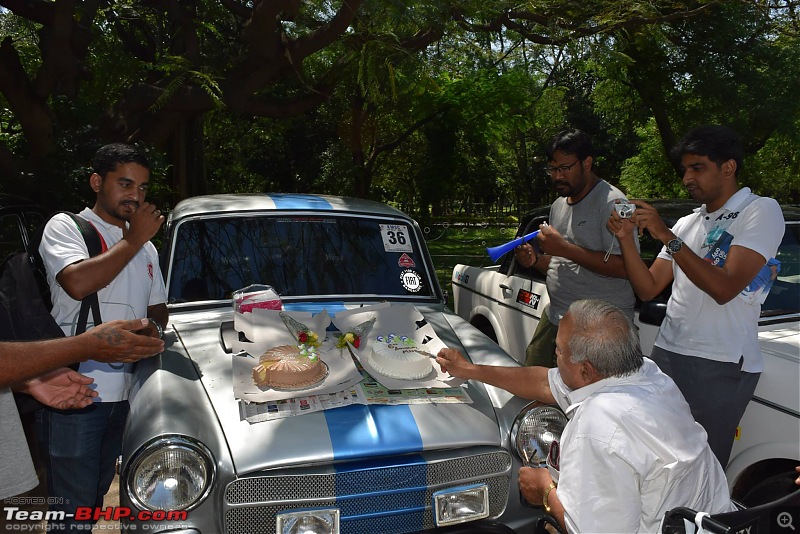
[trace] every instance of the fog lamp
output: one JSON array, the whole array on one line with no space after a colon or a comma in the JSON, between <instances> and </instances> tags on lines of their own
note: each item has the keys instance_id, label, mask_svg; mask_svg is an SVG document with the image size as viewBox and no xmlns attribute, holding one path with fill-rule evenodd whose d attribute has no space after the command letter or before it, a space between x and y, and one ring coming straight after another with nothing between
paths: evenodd
<instances>
[{"instance_id":1,"label":"fog lamp","mask_svg":"<svg viewBox=\"0 0 800 534\"><path fill-rule=\"evenodd\" d=\"M467 522L489 517L489 505L488 486L484 484L471 485L445 489L434 493L433 498L434 515L435 523L439 527Z\"/></svg>"},{"instance_id":2,"label":"fog lamp","mask_svg":"<svg viewBox=\"0 0 800 534\"><path fill-rule=\"evenodd\" d=\"M339 534L340 524L340 511L337 509L304 509L278 513L276 516L276 530L277 534Z\"/></svg>"}]
</instances>

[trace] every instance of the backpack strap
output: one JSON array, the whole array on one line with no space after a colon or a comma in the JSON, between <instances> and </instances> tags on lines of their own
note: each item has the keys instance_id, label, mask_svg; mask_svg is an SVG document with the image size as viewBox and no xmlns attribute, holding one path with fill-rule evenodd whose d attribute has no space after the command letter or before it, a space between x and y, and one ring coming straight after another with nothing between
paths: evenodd
<instances>
[{"instance_id":1,"label":"backpack strap","mask_svg":"<svg viewBox=\"0 0 800 534\"><path fill-rule=\"evenodd\" d=\"M51 214L50 218L59 214L65 214L71 218L79 230L84 240L90 257L94 257L105 251L107 247L99 232L91 222L81 216L68 211L60 211ZM43 259L38 249L41 242L46 224L43 224L36 233L34 238L28 246L28 252L29 260L34 270L40 274L39 281L44 285L40 287L42 293L48 296L47 306L51 308L52 304L49 300L49 289L47 285ZM76 332L78 334L85 332L87 324L89 311L91 310L95 325L100 325L102 321L97 293L95 292L82 300Z\"/></svg>"},{"instance_id":2,"label":"backpack strap","mask_svg":"<svg viewBox=\"0 0 800 534\"><path fill-rule=\"evenodd\" d=\"M78 227L87 246L90 258L99 255L104 249L100 234L91 222L76 214L69 212L65 212L71 217ZM98 296L96 291L82 299L76 331L76 336L86 331L89 311L91 310L95 327L102 323Z\"/></svg>"}]
</instances>

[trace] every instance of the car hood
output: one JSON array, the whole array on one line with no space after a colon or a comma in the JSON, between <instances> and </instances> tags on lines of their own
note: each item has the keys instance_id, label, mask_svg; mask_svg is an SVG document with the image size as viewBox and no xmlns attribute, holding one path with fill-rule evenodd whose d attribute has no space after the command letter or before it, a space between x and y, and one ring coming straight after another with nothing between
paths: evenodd
<instances>
[{"instance_id":1,"label":"car hood","mask_svg":"<svg viewBox=\"0 0 800 534\"><path fill-rule=\"evenodd\" d=\"M221 341L219 324L233 319L228 311L217 317L189 314L173 315L170 321L178 338L161 360L161 368L144 385L160 382L159 389L170 392L169 397L182 399L181 405L194 404L193 413L180 416L183 420L183 431L204 442L214 441L211 436L193 435L196 429L209 426L209 419L215 419L222 433L216 436L219 445L228 449L233 468L237 474L272 468L342 461L389 455L410 454L446 448L477 446L501 446L507 442L507 422L499 425L495 407L511 401L511 396L478 383L466 383L465 387L472 404L355 405L251 424L241 416L240 402L233 395L231 354L224 351ZM445 344L469 354L474 360L486 361L510 358L455 315L442 309L419 309ZM186 356L191 359L197 375L194 380L186 380ZM458 340L462 336L468 336L475 343L467 348ZM180 373L169 371L176 364L185 369Z\"/></svg>"}]
</instances>

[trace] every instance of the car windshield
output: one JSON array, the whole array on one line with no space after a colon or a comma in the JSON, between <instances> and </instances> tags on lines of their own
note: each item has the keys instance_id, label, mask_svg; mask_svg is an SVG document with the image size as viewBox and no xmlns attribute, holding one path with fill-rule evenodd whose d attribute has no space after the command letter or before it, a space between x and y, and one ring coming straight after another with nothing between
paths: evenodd
<instances>
[{"instance_id":1,"label":"car windshield","mask_svg":"<svg viewBox=\"0 0 800 534\"><path fill-rule=\"evenodd\" d=\"M787 222L783 239L775 258L781 262L780 270L769 294L762 307L761 315L765 317L800 312L800 221Z\"/></svg>"},{"instance_id":2,"label":"car windshield","mask_svg":"<svg viewBox=\"0 0 800 534\"><path fill-rule=\"evenodd\" d=\"M417 300L434 298L435 293L432 287L426 261L413 229L406 221L334 215L268 216L247 213L231 216L187 220L180 223L175 232L168 283L169 302L174 303L229 299L233 291L254 284L271 285L281 297L321 297L343 299L358 297Z\"/></svg>"}]
</instances>

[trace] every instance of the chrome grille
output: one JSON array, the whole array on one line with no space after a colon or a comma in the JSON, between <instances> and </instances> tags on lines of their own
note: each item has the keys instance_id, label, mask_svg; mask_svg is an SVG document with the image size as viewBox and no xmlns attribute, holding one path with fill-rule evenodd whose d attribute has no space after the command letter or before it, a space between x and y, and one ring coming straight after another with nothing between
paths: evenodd
<instances>
[{"instance_id":1,"label":"chrome grille","mask_svg":"<svg viewBox=\"0 0 800 534\"><path fill-rule=\"evenodd\" d=\"M509 493L511 458L507 451L494 449L488 453L485 449L479 452L445 451L408 457L399 462L397 456L389 459L393 463L361 465L356 463L336 465L335 473L329 466L319 468L316 472L305 469L296 471L288 470L238 479L227 486L225 493L225 526L227 534L273 534L275 530L275 517L278 512L301 508L338 507L342 515L341 534L362 534L367 532L395 533L400 534L435 527L431 510L432 494L439 490L464 484L485 483L489 487L490 517L496 517L505 510ZM462 455L458 458L446 457L445 453ZM375 514L365 518L364 514Z\"/></svg>"}]
</instances>

